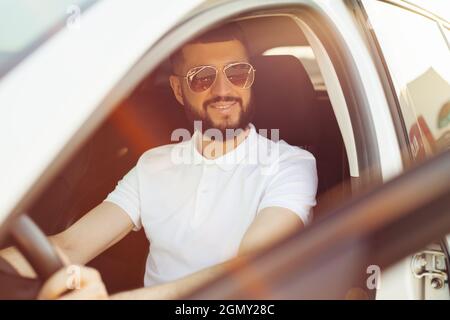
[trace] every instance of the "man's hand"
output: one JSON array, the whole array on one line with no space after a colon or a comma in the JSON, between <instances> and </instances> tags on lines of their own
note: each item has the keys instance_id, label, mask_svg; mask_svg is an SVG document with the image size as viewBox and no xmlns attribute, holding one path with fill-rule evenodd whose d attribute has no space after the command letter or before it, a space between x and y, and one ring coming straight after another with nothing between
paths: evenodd
<instances>
[{"instance_id":1,"label":"man's hand","mask_svg":"<svg viewBox=\"0 0 450 320\"><path fill-rule=\"evenodd\" d=\"M108 299L108 294L98 271L92 268L82 266L72 265L59 270L50 279L46 281L39 294L37 299L49 299L72 300L103 299Z\"/></svg>"}]
</instances>

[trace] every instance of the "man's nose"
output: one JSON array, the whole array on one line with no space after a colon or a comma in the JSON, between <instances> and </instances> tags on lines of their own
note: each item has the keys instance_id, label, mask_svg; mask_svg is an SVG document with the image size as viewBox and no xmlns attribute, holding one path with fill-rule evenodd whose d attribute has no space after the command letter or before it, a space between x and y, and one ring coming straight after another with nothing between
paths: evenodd
<instances>
[{"instance_id":1,"label":"man's nose","mask_svg":"<svg viewBox=\"0 0 450 320\"><path fill-rule=\"evenodd\" d=\"M211 89L211 93L214 95L221 96L225 96L231 93L232 89L232 85L228 80L224 72L220 71L217 73L217 77L216 80Z\"/></svg>"}]
</instances>

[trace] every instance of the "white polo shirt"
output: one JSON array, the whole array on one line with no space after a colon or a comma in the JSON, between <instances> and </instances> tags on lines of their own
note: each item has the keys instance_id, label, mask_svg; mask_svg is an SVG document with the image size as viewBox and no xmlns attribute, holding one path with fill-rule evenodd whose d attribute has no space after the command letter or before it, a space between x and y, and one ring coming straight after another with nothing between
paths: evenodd
<instances>
[{"instance_id":1,"label":"white polo shirt","mask_svg":"<svg viewBox=\"0 0 450 320\"><path fill-rule=\"evenodd\" d=\"M150 286L174 280L205 268L228 260L236 256L242 238L260 210L268 207L277 206L289 209L298 214L306 225L311 219L311 208L316 204L315 200L317 181L315 158L307 151L289 145L283 141L273 142L257 133L254 126L250 125L250 131L246 139L232 151L214 160L204 158L197 149L196 144L201 135L198 131L188 141L162 146L146 151L139 159L135 167L128 172L104 201L110 201L121 207L130 217L134 224L134 230L138 230L143 226L150 243L150 249L147 259L144 286Z\"/></svg>"}]
</instances>

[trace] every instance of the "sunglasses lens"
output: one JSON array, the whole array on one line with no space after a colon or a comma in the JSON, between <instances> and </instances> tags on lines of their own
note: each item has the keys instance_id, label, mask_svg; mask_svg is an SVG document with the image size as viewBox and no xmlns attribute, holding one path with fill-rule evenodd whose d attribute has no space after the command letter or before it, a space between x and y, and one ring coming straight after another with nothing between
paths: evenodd
<instances>
[{"instance_id":1,"label":"sunglasses lens","mask_svg":"<svg viewBox=\"0 0 450 320\"><path fill-rule=\"evenodd\" d=\"M234 85L240 88L249 88L252 84L254 80L254 70L250 64L244 63L240 63L238 64L232 65L225 70L226 75L230 82Z\"/></svg>"},{"instance_id":2,"label":"sunglasses lens","mask_svg":"<svg viewBox=\"0 0 450 320\"><path fill-rule=\"evenodd\" d=\"M208 66L204 66L200 67L194 68L190 70L187 76L188 77L189 85L192 91L197 92L201 92L206 90L212 86L216 77L216 69L212 67Z\"/></svg>"}]
</instances>

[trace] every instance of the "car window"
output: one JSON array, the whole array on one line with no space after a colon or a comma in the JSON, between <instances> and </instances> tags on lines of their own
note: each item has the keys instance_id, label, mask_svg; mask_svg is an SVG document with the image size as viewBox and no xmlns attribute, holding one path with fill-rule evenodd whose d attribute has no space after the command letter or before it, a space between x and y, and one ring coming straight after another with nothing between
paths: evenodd
<instances>
[{"instance_id":1,"label":"car window","mask_svg":"<svg viewBox=\"0 0 450 320\"><path fill-rule=\"evenodd\" d=\"M267 130L272 136L272 129L279 129L279 138L290 144L307 150L315 156L318 175L318 202L322 207L314 208L314 215L317 220L325 208L340 202L351 195L349 169L344 142L315 56L302 31L292 18L267 17L239 21L243 31L246 35L258 29L249 48L252 54L252 62L258 75L252 90L258 109L252 122L257 130ZM192 129L184 110L176 99L170 86L169 77L172 71L169 59L165 59L140 82L124 100L118 103L111 114L89 139L83 144L49 185L29 208L28 213L46 234L55 234L64 230L105 199L121 179L135 166L142 154L148 150L175 142L173 133L182 129ZM111 291L138 286L142 281L142 270L148 250L148 242L142 232L135 235L131 235L91 262L100 270L109 270L104 278ZM125 282L116 275L122 269L124 261L132 274ZM115 252L118 258L106 263ZM282 27L284 31L285 37L279 37L279 31ZM331 190L331 196L320 197ZM133 253L129 247L137 248Z\"/></svg>"},{"instance_id":2,"label":"car window","mask_svg":"<svg viewBox=\"0 0 450 320\"><path fill-rule=\"evenodd\" d=\"M450 67L450 53L447 41L443 35L437 22L429 18L388 3L373 1L366 1L366 9L372 26L380 46L398 98L406 132L414 160L420 160L450 146ZM393 24L397 28L391 28Z\"/></svg>"},{"instance_id":3,"label":"car window","mask_svg":"<svg viewBox=\"0 0 450 320\"><path fill-rule=\"evenodd\" d=\"M82 10L99 0L46 0L42 1L24 0L2 0L0 3L0 77L2 76L16 64L26 55L41 44L49 34L61 29L56 27L62 21L63 25L76 23L76 19L80 14Z\"/></svg>"}]
</instances>

